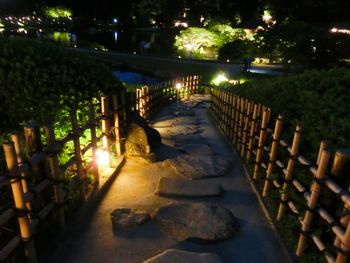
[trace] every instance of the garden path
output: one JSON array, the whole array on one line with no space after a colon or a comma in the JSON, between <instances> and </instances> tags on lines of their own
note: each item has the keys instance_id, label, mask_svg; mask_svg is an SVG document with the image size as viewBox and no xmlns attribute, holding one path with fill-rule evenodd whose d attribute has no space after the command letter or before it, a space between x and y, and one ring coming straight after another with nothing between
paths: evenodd
<instances>
[{"instance_id":1,"label":"garden path","mask_svg":"<svg viewBox=\"0 0 350 263\"><path fill-rule=\"evenodd\" d=\"M261 263L279 263L290 262L290 258L265 215L244 171L239 158L229 143L218 130L208 114L209 98L203 95L194 95L190 99L177 102L166 107L156 116L152 124L161 134L163 144L156 152L159 161L151 164L142 164L134 160L128 160L106 194L93 211L82 216L74 225L64 242L51 253L50 263L96 263L100 262L109 263L140 263L170 248L174 248L192 252L217 254L222 262ZM192 204L198 203L222 206L230 210L239 219L240 232L231 238L217 243L209 243L186 241L181 241L162 231L158 224L152 220L141 225L128 229L121 230L113 228L110 214L116 207L126 207L143 210L152 213L157 207L179 201ZM155 194L160 177L171 177L173 172L168 163L163 161L169 158L174 158L186 151L193 151L193 144L201 144L201 151L218 156L232 163L232 170L226 176L200 180L203 184L214 185L219 184L224 191L223 196L213 197L179 198L161 197ZM187 260L183 263L194 261Z\"/></svg>"}]
</instances>

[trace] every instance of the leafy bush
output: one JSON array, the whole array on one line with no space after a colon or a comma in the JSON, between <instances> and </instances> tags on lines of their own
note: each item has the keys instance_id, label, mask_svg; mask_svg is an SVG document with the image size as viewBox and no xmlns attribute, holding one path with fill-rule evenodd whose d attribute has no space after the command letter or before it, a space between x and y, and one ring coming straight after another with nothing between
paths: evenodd
<instances>
[{"instance_id":1,"label":"leafy bush","mask_svg":"<svg viewBox=\"0 0 350 263\"><path fill-rule=\"evenodd\" d=\"M320 141L326 139L330 142L333 148L350 148L350 69L334 69L327 71L310 71L296 76L247 82L241 85L235 86L232 89L235 93L271 107L274 113L284 115L284 130L290 142L293 131L296 124L299 123L303 126L302 136L301 149L307 157L315 159L318 149Z\"/></svg>"},{"instance_id":2,"label":"leafy bush","mask_svg":"<svg viewBox=\"0 0 350 263\"><path fill-rule=\"evenodd\" d=\"M98 96L103 92L107 92L122 85L111 73L108 68L85 55L69 49L37 41L16 38L12 39L0 38L0 98L1 102L0 111L1 116L0 123L0 135L18 129L19 124L35 121L42 125L45 121L59 118L62 109L66 109L72 106L77 106L80 102L85 101Z\"/></svg>"}]
</instances>

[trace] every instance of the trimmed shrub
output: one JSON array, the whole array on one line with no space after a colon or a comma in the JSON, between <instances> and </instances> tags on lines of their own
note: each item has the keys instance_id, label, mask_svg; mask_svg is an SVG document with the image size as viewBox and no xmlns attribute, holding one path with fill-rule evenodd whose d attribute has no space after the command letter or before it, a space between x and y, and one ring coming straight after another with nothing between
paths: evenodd
<instances>
[{"instance_id":1,"label":"trimmed shrub","mask_svg":"<svg viewBox=\"0 0 350 263\"><path fill-rule=\"evenodd\" d=\"M38 41L18 38L0 38L0 99L1 103L0 110L1 117L0 122L0 135L18 129L20 124L26 123L34 121L41 124L48 120L57 119L62 111L68 107L77 106L80 102L85 101L116 88L121 88L122 84L115 78L107 67L88 56L70 49Z\"/></svg>"},{"instance_id":2,"label":"trimmed shrub","mask_svg":"<svg viewBox=\"0 0 350 263\"><path fill-rule=\"evenodd\" d=\"M233 92L237 94L271 107L274 114L280 114L284 115L284 121L283 128L290 142L296 124L300 123L303 128L302 134L301 151L304 151L306 156L315 160L320 141L325 139L329 141L333 149L338 148L350 148L350 69L334 69L327 71L311 71L295 76L246 82L244 84L232 87ZM311 156L307 153L314 153Z\"/></svg>"}]
</instances>

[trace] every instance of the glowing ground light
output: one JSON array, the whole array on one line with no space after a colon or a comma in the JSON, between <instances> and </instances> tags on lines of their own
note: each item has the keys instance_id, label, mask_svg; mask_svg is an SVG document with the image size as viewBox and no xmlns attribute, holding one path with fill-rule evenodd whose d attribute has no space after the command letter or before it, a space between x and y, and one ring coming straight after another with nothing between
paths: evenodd
<instances>
[{"instance_id":1,"label":"glowing ground light","mask_svg":"<svg viewBox=\"0 0 350 263\"><path fill-rule=\"evenodd\" d=\"M176 83L175 87L178 91L179 90L183 87L183 84L181 83Z\"/></svg>"},{"instance_id":2,"label":"glowing ground light","mask_svg":"<svg viewBox=\"0 0 350 263\"><path fill-rule=\"evenodd\" d=\"M98 149L96 153L97 161L98 165L101 166L105 166L109 165L109 153L107 151L100 149Z\"/></svg>"},{"instance_id":3,"label":"glowing ground light","mask_svg":"<svg viewBox=\"0 0 350 263\"><path fill-rule=\"evenodd\" d=\"M223 82L228 82L229 80L224 73L220 73L222 74L217 75L211 82L215 85L217 86L221 84Z\"/></svg>"}]
</instances>

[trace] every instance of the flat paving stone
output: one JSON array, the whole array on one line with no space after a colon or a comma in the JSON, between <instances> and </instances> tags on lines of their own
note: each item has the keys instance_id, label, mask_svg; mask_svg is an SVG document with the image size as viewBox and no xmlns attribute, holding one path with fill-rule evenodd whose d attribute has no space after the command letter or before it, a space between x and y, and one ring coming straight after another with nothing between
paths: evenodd
<instances>
[{"instance_id":1,"label":"flat paving stone","mask_svg":"<svg viewBox=\"0 0 350 263\"><path fill-rule=\"evenodd\" d=\"M206 156L210 156L214 155L214 153L212 149L206 144L187 144L181 147L187 154L193 155Z\"/></svg>"},{"instance_id":2,"label":"flat paving stone","mask_svg":"<svg viewBox=\"0 0 350 263\"><path fill-rule=\"evenodd\" d=\"M174 141L176 146L181 146L181 147L188 144L194 143L198 143L202 144L206 142L199 134L180 134L172 137Z\"/></svg>"},{"instance_id":3,"label":"flat paving stone","mask_svg":"<svg viewBox=\"0 0 350 263\"><path fill-rule=\"evenodd\" d=\"M158 188L157 189L156 194L161 196L178 197L197 197L216 196L220 196L223 191L220 184L209 181L203 180L189 180L173 178L162 177L159 182Z\"/></svg>"},{"instance_id":4,"label":"flat paving stone","mask_svg":"<svg viewBox=\"0 0 350 263\"><path fill-rule=\"evenodd\" d=\"M134 210L127 208L116 208L111 214L111 219L114 227L121 228L127 228L136 226L142 224L147 221L150 220L150 216L147 212Z\"/></svg>"},{"instance_id":5,"label":"flat paving stone","mask_svg":"<svg viewBox=\"0 0 350 263\"><path fill-rule=\"evenodd\" d=\"M180 240L188 240L201 241L216 242L230 238L237 234L239 230L239 226L238 221L232 213L231 211L221 206L210 205L198 203L174 203L158 208L153 217L166 233Z\"/></svg>"},{"instance_id":6,"label":"flat paving stone","mask_svg":"<svg viewBox=\"0 0 350 263\"><path fill-rule=\"evenodd\" d=\"M219 177L224 175L231 171L232 167L231 162L228 161L218 156L203 156L185 155L181 155L176 158L167 160L171 167L177 171L181 175L187 178L192 179L199 179L213 177Z\"/></svg>"},{"instance_id":7,"label":"flat paving stone","mask_svg":"<svg viewBox=\"0 0 350 263\"><path fill-rule=\"evenodd\" d=\"M196 253L182 250L174 249L167 249L161 253L143 262L146 263L223 263L221 259L220 259L218 255L210 253Z\"/></svg>"}]
</instances>

